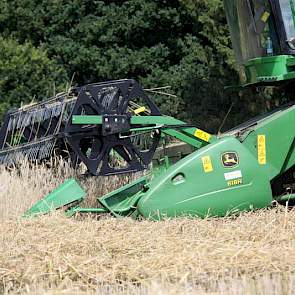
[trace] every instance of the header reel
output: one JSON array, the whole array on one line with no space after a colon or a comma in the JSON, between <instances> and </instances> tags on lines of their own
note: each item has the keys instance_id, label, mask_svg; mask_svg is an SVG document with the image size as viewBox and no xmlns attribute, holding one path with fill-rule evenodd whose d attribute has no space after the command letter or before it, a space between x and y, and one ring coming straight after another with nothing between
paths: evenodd
<instances>
[{"instance_id":1,"label":"header reel","mask_svg":"<svg viewBox=\"0 0 295 295\"><path fill-rule=\"evenodd\" d=\"M31 161L39 161L50 158L54 153L64 157L68 156L67 148L63 136L63 131L71 113L76 99L72 93L62 93L46 101L22 107L14 110L10 110L5 116L4 121L0 130L0 164L7 165L20 163L25 158Z\"/></svg>"},{"instance_id":2,"label":"header reel","mask_svg":"<svg viewBox=\"0 0 295 295\"><path fill-rule=\"evenodd\" d=\"M140 171L147 168L153 156L160 139L160 132L153 130L141 131L142 124L131 125L130 119L132 115L147 114L150 116L161 116L161 113L154 103L147 95L139 84L133 80L119 80L104 83L92 84L84 86L78 89L78 96L72 114L72 120L69 120L65 130L65 135L68 143L77 156L87 167L89 172L93 175L108 175ZM102 120L95 125L87 123L87 119L94 116L101 116ZM74 122L75 116L84 116L84 122ZM149 137L147 141L143 141L148 132ZM151 125L146 123L145 128Z\"/></svg>"},{"instance_id":3,"label":"header reel","mask_svg":"<svg viewBox=\"0 0 295 295\"><path fill-rule=\"evenodd\" d=\"M72 166L76 167L81 161L86 165L88 173L95 175L108 175L140 171L147 168L152 159L160 139L160 130L156 128L154 122L143 123L139 120L136 124L131 123L131 117L161 117L161 113L155 104L147 95L139 84L133 80L118 80L108 82L91 84L71 89L70 93L63 93L43 102L34 104L10 111L6 115L0 131L0 164L7 165L21 163L24 157L30 161L44 161L55 155L71 159ZM87 122L75 122L73 118L78 116L89 117L99 116L101 120L95 124Z\"/></svg>"}]
</instances>

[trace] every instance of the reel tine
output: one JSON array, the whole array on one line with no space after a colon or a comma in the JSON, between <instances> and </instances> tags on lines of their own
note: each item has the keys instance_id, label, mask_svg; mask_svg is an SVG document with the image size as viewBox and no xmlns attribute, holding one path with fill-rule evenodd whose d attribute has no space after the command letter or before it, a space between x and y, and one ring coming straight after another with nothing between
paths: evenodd
<instances>
[{"instance_id":1,"label":"reel tine","mask_svg":"<svg viewBox=\"0 0 295 295\"><path fill-rule=\"evenodd\" d=\"M15 110L8 111L5 117L5 123L0 130L0 154L2 149L7 153L7 157L2 155L0 161L5 162L10 161L9 158L14 158L12 150L9 152L12 147L17 148L21 145L31 159L38 158L38 153L33 148L27 149L22 145L25 144L34 143L43 139L48 136L57 135L62 131L69 118L69 115L64 116L64 113L69 113L73 108L76 98L67 93L63 93L45 101L36 104L25 106ZM40 153L41 158L50 153L51 148L48 148L48 152L45 148L45 151Z\"/></svg>"},{"instance_id":2,"label":"reel tine","mask_svg":"<svg viewBox=\"0 0 295 295\"><path fill-rule=\"evenodd\" d=\"M130 163L131 159L132 160L130 156L123 147L124 146L115 146L114 149L127 163Z\"/></svg>"},{"instance_id":3,"label":"reel tine","mask_svg":"<svg viewBox=\"0 0 295 295\"><path fill-rule=\"evenodd\" d=\"M15 164L20 162L22 158L26 158L31 161L36 161L51 157L56 141L56 137L50 137L45 139L31 143L26 144L16 147L0 151L0 164L10 164L14 163Z\"/></svg>"}]
</instances>

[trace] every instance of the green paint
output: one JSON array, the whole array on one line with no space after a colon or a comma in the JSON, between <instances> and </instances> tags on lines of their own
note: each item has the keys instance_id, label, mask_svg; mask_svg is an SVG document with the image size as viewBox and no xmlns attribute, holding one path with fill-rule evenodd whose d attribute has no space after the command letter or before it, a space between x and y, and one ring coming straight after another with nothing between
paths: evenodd
<instances>
[{"instance_id":1,"label":"green paint","mask_svg":"<svg viewBox=\"0 0 295 295\"><path fill-rule=\"evenodd\" d=\"M132 116L130 119L131 128L130 131L141 132L154 129L156 128L161 129L164 134L172 136L176 138L197 148L201 148L209 143L197 137L194 134L197 128L193 127L186 127L187 124L182 121L169 116ZM75 115L77 116L73 116L72 121L73 124L83 124L87 125L92 124L102 124L102 116L94 116L96 115L87 116L83 115L79 116ZM213 142L216 140L216 136L211 135L209 142ZM143 127L132 128L132 125L142 125ZM173 128L166 128L170 125ZM144 125L153 125L148 127ZM184 127L181 126L184 125Z\"/></svg>"},{"instance_id":2,"label":"green paint","mask_svg":"<svg viewBox=\"0 0 295 295\"><path fill-rule=\"evenodd\" d=\"M198 148L202 147L203 143L204 142L195 137L193 137L180 131L181 130L170 129L166 129L162 131L162 132L168 135L176 138L180 140L197 148Z\"/></svg>"},{"instance_id":3,"label":"green paint","mask_svg":"<svg viewBox=\"0 0 295 295\"><path fill-rule=\"evenodd\" d=\"M186 123L182 121L169 116L132 116L130 120L130 123L136 125L140 124L145 125L153 124L160 125L186 125Z\"/></svg>"},{"instance_id":4,"label":"green paint","mask_svg":"<svg viewBox=\"0 0 295 295\"><path fill-rule=\"evenodd\" d=\"M291 79L295 79L295 57L287 55L278 55L280 56L275 56L261 57L252 59L245 63L245 67L246 81L243 82L243 86L246 86L258 83L268 83L270 84L274 82L282 81Z\"/></svg>"},{"instance_id":5,"label":"green paint","mask_svg":"<svg viewBox=\"0 0 295 295\"><path fill-rule=\"evenodd\" d=\"M147 175L140 178L129 184L125 185L118 189L99 198L98 201L111 213L116 216L123 215L127 215L131 213L135 210L137 201L140 197L140 194L143 188L147 183Z\"/></svg>"},{"instance_id":6,"label":"green paint","mask_svg":"<svg viewBox=\"0 0 295 295\"><path fill-rule=\"evenodd\" d=\"M279 111L257 122L255 126L251 127L249 135L242 141L245 146L253 156L257 157L257 136L262 134L266 136L266 159L267 159L265 167L268 172L268 180L270 181L277 176L282 174L295 164L294 138L294 132L292 127L295 123L295 105L282 111Z\"/></svg>"},{"instance_id":7,"label":"green paint","mask_svg":"<svg viewBox=\"0 0 295 295\"><path fill-rule=\"evenodd\" d=\"M176 125L187 124L184 122L179 120L172 117L166 116L132 116L130 120L130 124L139 125L137 124L147 125L151 124L164 125ZM85 125L90 124L102 124L102 122L103 116L95 115L74 115L72 118L72 123L75 124Z\"/></svg>"},{"instance_id":8,"label":"green paint","mask_svg":"<svg viewBox=\"0 0 295 295\"><path fill-rule=\"evenodd\" d=\"M76 115L72 116L72 123L78 125L98 124L102 124L102 116L90 115Z\"/></svg>"},{"instance_id":9,"label":"green paint","mask_svg":"<svg viewBox=\"0 0 295 295\"><path fill-rule=\"evenodd\" d=\"M247 148L234 137L226 137L215 142L197 151L173 165L164 173L155 179L148 185L149 189L144 193L138 202L137 209L140 214L146 218L159 219L166 217L187 216L197 216L201 217L212 216L223 216L246 210L252 210L256 208L262 208L271 204L272 198L271 190L266 168L259 166L256 159L247 149ZM224 168L221 162L221 154L227 151L234 151L238 153L240 162L235 168ZM208 173L204 171L202 160L203 156L209 156L212 163L213 171ZM236 186L229 181L240 180ZM177 181L177 175L181 176L179 181Z\"/></svg>"},{"instance_id":10,"label":"green paint","mask_svg":"<svg viewBox=\"0 0 295 295\"><path fill-rule=\"evenodd\" d=\"M275 199L278 201L287 202L291 200L295 200L295 194L287 194L282 196L281 196L278 198Z\"/></svg>"},{"instance_id":11,"label":"green paint","mask_svg":"<svg viewBox=\"0 0 295 295\"><path fill-rule=\"evenodd\" d=\"M55 189L49 194L35 204L28 210L24 213L24 217L33 216L35 215L48 213L54 210L70 204L76 202L82 201L86 197L86 193L84 190L75 179L72 178L67 180L62 184Z\"/></svg>"}]
</instances>

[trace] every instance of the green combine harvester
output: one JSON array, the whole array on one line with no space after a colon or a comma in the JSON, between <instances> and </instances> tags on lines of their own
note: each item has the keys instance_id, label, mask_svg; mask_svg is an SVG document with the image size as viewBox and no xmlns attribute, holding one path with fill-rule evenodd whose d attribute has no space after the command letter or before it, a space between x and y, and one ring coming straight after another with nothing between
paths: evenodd
<instances>
[{"instance_id":1,"label":"green combine harvester","mask_svg":"<svg viewBox=\"0 0 295 295\"><path fill-rule=\"evenodd\" d=\"M75 159L75 163L83 162L91 175L110 175L142 171L150 166L159 143L166 136L173 137L191 146L194 151L173 164L168 157L160 158L158 167L153 169L149 174L106 195L98 197L98 208L83 208L78 205L86 196L85 191L75 179L69 179L27 211L25 216L48 213L54 209L65 207L68 216L78 213L110 213L115 216L127 216L148 218L153 220L181 216L223 216L270 206L273 201L283 202L295 200L295 140L293 128L295 124L295 104L283 106L272 112L253 119L223 134L215 136L179 120L162 114L153 101L135 80L120 80L88 85L75 89L74 98L63 98L65 108L56 114L54 128L50 129L48 121L44 123L48 138L54 141L51 150L58 141L60 146L68 146L70 157ZM233 46L240 71L241 82L240 89L261 86L276 86L285 83L293 83L295 76L295 0L224 0L225 8ZM45 139L37 134L34 139L22 144L25 145L38 143ZM66 118L62 111L68 108L72 111ZM121 160L114 160L114 155ZM7 138L13 138L11 133Z\"/></svg>"}]
</instances>

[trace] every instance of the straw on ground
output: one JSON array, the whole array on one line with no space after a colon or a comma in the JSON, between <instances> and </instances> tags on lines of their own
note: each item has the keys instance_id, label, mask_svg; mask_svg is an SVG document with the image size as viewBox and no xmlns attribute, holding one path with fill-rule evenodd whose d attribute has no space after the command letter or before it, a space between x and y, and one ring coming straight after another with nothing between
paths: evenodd
<instances>
[{"instance_id":1,"label":"straw on ground","mask_svg":"<svg viewBox=\"0 0 295 295\"><path fill-rule=\"evenodd\" d=\"M208 294L214 292L218 294L293 294L295 285L295 210L287 210L283 206L244 214L238 217L205 220L182 218L160 222L136 221L128 218L116 219L109 216L97 219L92 216L67 219L60 211L49 216L24 220L20 218L21 214L40 197L48 192L67 177L75 173L63 162L59 167L53 170L44 166L30 167L27 163L19 170L6 171L2 168L0 175L0 293L61 294L84 294ZM90 192L90 203L94 204L95 198L101 193L118 186L127 179L114 178L92 178L83 182Z\"/></svg>"}]
</instances>

